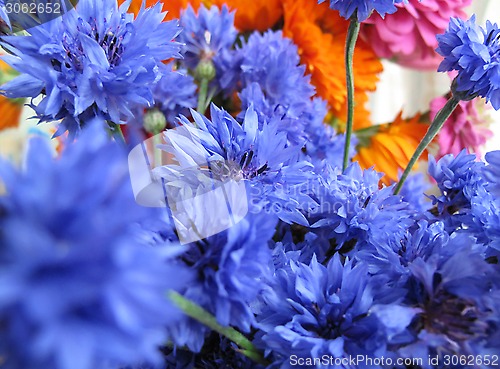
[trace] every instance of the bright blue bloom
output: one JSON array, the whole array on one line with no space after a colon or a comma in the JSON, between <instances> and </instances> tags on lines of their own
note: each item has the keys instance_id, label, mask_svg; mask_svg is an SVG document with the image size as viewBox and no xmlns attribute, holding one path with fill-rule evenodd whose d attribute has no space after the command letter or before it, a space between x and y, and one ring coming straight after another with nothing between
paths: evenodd
<instances>
[{"instance_id":1,"label":"bright blue bloom","mask_svg":"<svg viewBox=\"0 0 500 369\"><path fill-rule=\"evenodd\" d=\"M301 192L300 188L312 178L311 164L303 160L299 160L301 147L297 145L289 145L286 133L277 129L281 121L274 119L261 125L252 106L247 110L242 124L238 123L232 116L212 105L210 120L193 111L194 124L188 121L185 117L181 118L182 129L170 130L165 133L166 140L175 150L175 155L180 162L179 165L170 165L157 168L157 174L168 182L179 173L198 167L206 167L208 163L224 163L223 176L238 182L242 180L246 182L249 204L249 212L258 212L263 211L273 214L288 223L308 224L301 211L310 207L312 202L309 196Z\"/></svg>"},{"instance_id":2,"label":"bright blue bloom","mask_svg":"<svg viewBox=\"0 0 500 369\"><path fill-rule=\"evenodd\" d=\"M185 70L173 70L173 64L169 62L160 80L154 87L153 91L153 95L155 103L155 107L159 108L165 115L168 122L172 124L176 122L177 117L182 114L187 114L190 108L195 108L197 104L197 97L196 93L197 87L192 76L188 75Z\"/></svg>"},{"instance_id":3,"label":"bright blue bloom","mask_svg":"<svg viewBox=\"0 0 500 369\"><path fill-rule=\"evenodd\" d=\"M404 2L405 4L408 0L330 0L330 8L339 11L341 16L348 20L355 14L359 22L366 20L371 15L374 10L378 12L383 17L387 14L393 14L397 9L396 4ZM318 0L318 3L322 3L326 0Z\"/></svg>"},{"instance_id":4,"label":"bright blue bloom","mask_svg":"<svg viewBox=\"0 0 500 369\"><path fill-rule=\"evenodd\" d=\"M213 5L209 10L202 5L198 10L198 15L190 5L181 15L180 23L183 28L183 32L179 36L179 41L185 44L182 50L184 58L181 64L186 68L194 72L200 61L212 63L215 70L215 80L210 84L215 87L223 89L228 86L226 69L233 64L233 53L231 50L237 36L237 31L234 25L234 12L230 12L225 5L220 9Z\"/></svg>"},{"instance_id":5,"label":"bright blue bloom","mask_svg":"<svg viewBox=\"0 0 500 369\"><path fill-rule=\"evenodd\" d=\"M420 256L414 258L408 266L411 275L407 284L407 293L404 303L420 311L407 333L397 338L400 347L398 351L402 357L426 357L439 355L439 362L443 364L443 355L479 355L498 353L500 348L499 342L495 337L500 327L500 291L498 287L498 272L484 260L481 247L477 247L472 239L459 241L450 238L448 245L439 249L434 248L431 252L420 252ZM434 368L428 363L424 363L424 368ZM421 242L421 247L426 248L425 242Z\"/></svg>"},{"instance_id":6,"label":"bright blue bloom","mask_svg":"<svg viewBox=\"0 0 500 369\"><path fill-rule=\"evenodd\" d=\"M379 305L379 299L386 292L380 279L368 275L366 267L362 264L355 265L350 261L346 261L343 266L337 253L326 267L319 263L314 256L309 265L290 260L288 264L276 271L275 283L271 284L272 291L264 296L265 304L262 312L258 317L262 331L262 348L272 352L276 367L285 368L294 368L289 355L296 355L300 358L321 358L323 354L338 358L346 358L358 355L367 355L371 357L387 356L386 346L389 338L405 329L415 314L413 308L406 309L395 305L389 306ZM333 368L338 366L319 364L300 367ZM392 315L393 322L388 326L385 316L389 311ZM361 364L359 368L368 367Z\"/></svg>"},{"instance_id":7,"label":"bright blue bloom","mask_svg":"<svg viewBox=\"0 0 500 369\"><path fill-rule=\"evenodd\" d=\"M459 210L470 206L470 196L474 191L476 187L484 185L484 180L482 174L484 163L476 161L476 156L468 153L464 150L455 157L450 154L445 156L437 162L431 155L429 158L429 166L428 173L436 180L438 188L442 191L440 197L432 196L433 202L437 207L439 214L454 214Z\"/></svg>"},{"instance_id":8,"label":"bright blue bloom","mask_svg":"<svg viewBox=\"0 0 500 369\"><path fill-rule=\"evenodd\" d=\"M500 255L500 202L496 196L489 192L489 187L487 183L486 186L478 186L475 192L470 195L470 209L467 217L461 219L463 223L462 231L471 234L476 237L478 241L492 248L489 251L488 256L496 256L497 260Z\"/></svg>"},{"instance_id":9,"label":"bright blue bloom","mask_svg":"<svg viewBox=\"0 0 500 369\"><path fill-rule=\"evenodd\" d=\"M496 110L500 109L500 31L497 25L488 21L485 29L475 24L475 15L468 20L464 20L457 18L452 18L447 31L442 35L437 35L438 43L437 52L445 58L439 67L437 71L459 71L452 87L455 96L463 100L470 100L478 96L484 97Z\"/></svg>"},{"instance_id":10,"label":"bright blue bloom","mask_svg":"<svg viewBox=\"0 0 500 369\"><path fill-rule=\"evenodd\" d=\"M440 196L431 196L433 203L437 205L433 212L437 218L445 223L447 232L459 232L469 234L476 238L478 242L488 246L497 251L489 250L497 255L500 250L500 204L495 194L495 164L487 166L482 162L476 162L476 155L467 155L464 149L455 159L452 155L447 155L437 162L431 157L429 161L429 173L434 177L441 192ZM494 155L489 155L488 157L494 161Z\"/></svg>"},{"instance_id":11,"label":"bright blue bloom","mask_svg":"<svg viewBox=\"0 0 500 369\"><path fill-rule=\"evenodd\" d=\"M158 347L165 343L168 337L165 328L181 319L181 313L166 299L166 291L183 287L189 281L185 269L173 263L173 259L180 251L178 246L151 242L155 238L141 228L140 224L155 219L159 214L152 209L141 207L135 203L129 181L126 150L108 140L105 133L94 128L86 131L74 145L70 145L56 160L47 143L38 138L31 141L25 171L19 172L4 162L0 164L0 177L6 188L6 193L0 196L0 319L0 353L3 368L102 369L146 362L162 362Z\"/></svg>"},{"instance_id":12,"label":"bright blue bloom","mask_svg":"<svg viewBox=\"0 0 500 369\"><path fill-rule=\"evenodd\" d=\"M280 129L287 131L291 141L302 145L306 139L305 127L318 121L322 122L326 114L326 107L321 108L321 103L310 100L315 92L314 88L310 83L310 76L305 76L305 66L300 64L300 59L297 48L290 39L284 38L282 32L269 31L262 35L256 32L251 35L241 49L237 51L240 74L242 89L239 95L242 103L243 114L248 106L253 105L259 116L259 121L269 120L270 117L278 117L282 121Z\"/></svg>"},{"instance_id":13,"label":"bright blue bloom","mask_svg":"<svg viewBox=\"0 0 500 369\"><path fill-rule=\"evenodd\" d=\"M431 204L429 198L425 196L425 192L431 188L430 183L426 180L426 176L422 173L417 173L409 176L406 180L401 190L400 195L407 204L413 209L417 212L424 213L431 208Z\"/></svg>"},{"instance_id":14,"label":"bright blue bloom","mask_svg":"<svg viewBox=\"0 0 500 369\"><path fill-rule=\"evenodd\" d=\"M303 152L309 161L314 165L316 173L320 174L325 172L329 172L332 168L341 168L343 160L343 153L345 142L345 136L335 131L333 127L325 124L321 121L316 120L311 122L305 128L305 132L307 139L305 143ZM349 152L349 158L352 159L356 152L356 146L358 141L355 135L351 139L351 146ZM320 112L319 116L323 116Z\"/></svg>"},{"instance_id":15,"label":"bright blue bloom","mask_svg":"<svg viewBox=\"0 0 500 369\"><path fill-rule=\"evenodd\" d=\"M437 216L444 221L449 232L463 228L462 224L473 225L473 220L470 213L471 200L486 184L482 171L484 167L484 163L476 161L476 155L468 154L464 150L455 157L451 154L445 156L436 162L432 155L429 159L429 174L436 180L437 185L441 192L440 196L431 195L431 199L436 207Z\"/></svg>"},{"instance_id":16,"label":"bright blue bloom","mask_svg":"<svg viewBox=\"0 0 500 369\"><path fill-rule=\"evenodd\" d=\"M250 304L255 301L263 288L262 280L271 276L270 264L271 258L271 251L267 244L274 234L276 221L267 216L250 214L241 221L226 231L188 245L189 250L179 257L190 269L195 271L197 277L190 285L183 294L187 298L199 304L213 314L221 325L232 325L248 333L251 327L255 325L255 319ZM171 330L172 339L178 347L186 346L195 352L199 352L204 342L205 336L209 331L206 327L192 320L181 323ZM206 208L199 211L208 214L213 210Z\"/></svg>"},{"instance_id":17,"label":"bright blue bloom","mask_svg":"<svg viewBox=\"0 0 500 369\"><path fill-rule=\"evenodd\" d=\"M380 174L371 169L362 171L358 163L352 163L343 174L331 169L320 177L319 184L313 191L313 196L319 205L307 214L308 219L314 232L329 240L331 250L326 254L336 251L347 253L380 243L386 243L390 239L396 239L401 237L412 223L409 218L412 213L399 195L394 197L392 187L386 187L379 189Z\"/></svg>"},{"instance_id":18,"label":"bright blue bloom","mask_svg":"<svg viewBox=\"0 0 500 369\"><path fill-rule=\"evenodd\" d=\"M176 70L173 62L166 65L160 65L160 70L162 73L160 80L154 85L153 90L154 108L159 109L165 116L170 127L175 126L179 115L184 115L188 114L190 108L195 108L197 104L197 95L196 93L197 87L192 76L188 75L184 69ZM138 106L137 112L134 112L135 117L134 121L138 121L142 123L144 113L148 110Z\"/></svg>"},{"instance_id":19,"label":"bright blue bloom","mask_svg":"<svg viewBox=\"0 0 500 369\"><path fill-rule=\"evenodd\" d=\"M498 197L500 197L500 151L493 151L486 154L485 158L488 163L483 172L483 174L488 183L487 187L489 192Z\"/></svg>"},{"instance_id":20,"label":"bright blue bloom","mask_svg":"<svg viewBox=\"0 0 500 369\"><path fill-rule=\"evenodd\" d=\"M379 244L374 250L358 252L358 257L369 265L370 273L379 276L385 276L388 283L394 291L404 291L403 297L398 293L392 295L386 303L402 301L404 305L414 309L418 313L407 330L395 336L391 341L391 345L400 357L424 357L448 354L473 355L498 350L498 345L493 338L499 326L498 311L500 305L498 283L498 271L485 261L485 247L477 243L472 235L461 232L448 234L443 223L419 220L398 243ZM424 368L432 368L428 363L424 363Z\"/></svg>"},{"instance_id":21,"label":"bright blue bloom","mask_svg":"<svg viewBox=\"0 0 500 369\"><path fill-rule=\"evenodd\" d=\"M124 3L119 9L115 0L80 0L75 11L71 11L54 20L31 29L29 36L8 36L3 38L3 45L14 55L5 57L6 61L23 74L1 88L7 97L35 97L41 94L45 95L42 101L33 106L41 122L63 119L56 135L68 130L72 137L92 121L121 123L133 117L132 109L138 105L147 107L153 104L153 85L161 76L159 67L163 60L179 56L180 45L172 41L181 30L175 22L163 22L165 14L161 12L161 4L142 10L135 19L133 13L126 14L129 2Z\"/></svg>"},{"instance_id":22,"label":"bright blue bloom","mask_svg":"<svg viewBox=\"0 0 500 369\"><path fill-rule=\"evenodd\" d=\"M301 101L311 98L314 94L314 89L310 82L310 76L305 76L305 65L300 65L300 58L296 47L289 38L284 38L281 31L275 32L269 31L264 34L254 33L250 36L247 42L240 51L243 56L240 67L242 73L241 78L244 86L249 86L252 82L257 82L269 103L273 107L278 104L283 104L287 109L289 104L297 104Z\"/></svg>"},{"instance_id":23,"label":"bright blue bloom","mask_svg":"<svg viewBox=\"0 0 500 369\"><path fill-rule=\"evenodd\" d=\"M234 25L234 12L229 12L228 8L224 6L220 9L213 5L209 10L202 5L196 14L192 7L189 6L181 15L180 21L183 31L178 38L180 42L185 44L182 49L184 58L182 62L190 69L194 70L201 60L212 60L224 50L229 50L233 45L236 39L237 31Z\"/></svg>"}]
</instances>

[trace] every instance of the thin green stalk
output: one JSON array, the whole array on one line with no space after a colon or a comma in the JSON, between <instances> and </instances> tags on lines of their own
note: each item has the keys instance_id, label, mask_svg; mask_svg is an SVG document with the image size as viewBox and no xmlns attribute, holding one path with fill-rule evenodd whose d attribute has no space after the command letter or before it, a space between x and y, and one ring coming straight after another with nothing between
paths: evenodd
<instances>
[{"instance_id":1,"label":"thin green stalk","mask_svg":"<svg viewBox=\"0 0 500 369\"><path fill-rule=\"evenodd\" d=\"M263 356L245 336L233 328L231 327L224 327L217 322L215 317L203 308L174 291L169 291L169 298L187 315L205 325L211 329L224 336L236 344L242 349L239 352L260 364L265 365L269 364Z\"/></svg>"},{"instance_id":2,"label":"thin green stalk","mask_svg":"<svg viewBox=\"0 0 500 369\"><path fill-rule=\"evenodd\" d=\"M346 78L347 92L347 103L348 105L345 138L345 143L343 161L343 171L345 171L349 162L349 152L353 127L354 105L354 86L353 63L353 59L354 51L360 28L360 24L357 18L357 12L351 17L346 40L345 55Z\"/></svg>"},{"instance_id":3,"label":"thin green stalk","mask_svg":"<svg viewBox=\"0 0 500 369\"><path fill-rule=\"evenodd\" d=\"M108 121L109 129L111 135L117 142L126 143L126 141L122 131L120 125L110 121Z\"/></svg>"},{"instance_id":4,"label":"thin green stalk","mask_svg":"<svg viewBox=\"0 0 500 369\"><path fill-rule=\"evenodd\" d=\"M398 194L401 190L404 183L416 162L420 157L424 151L427 147L432 141L438 133L447 119L455 109L458 105L460 100L453 96L447 101L447 102L443 108L438 112L433 121L429 127L424 137L417 147L415 151L397 185L395 189L394 194Z\"/></svg>"},{"instance_id":5,"label":"thin green stalk","mask_svg":"<svg viewBox=\"0 0 500 369\"><path fill-rule=\"evenodd\" d=\"M200 81L198 99L197 112L203 115L206 109L207 101L207 95L209 80L206 78L202 78Z\"/></svg>"}]
</instances>

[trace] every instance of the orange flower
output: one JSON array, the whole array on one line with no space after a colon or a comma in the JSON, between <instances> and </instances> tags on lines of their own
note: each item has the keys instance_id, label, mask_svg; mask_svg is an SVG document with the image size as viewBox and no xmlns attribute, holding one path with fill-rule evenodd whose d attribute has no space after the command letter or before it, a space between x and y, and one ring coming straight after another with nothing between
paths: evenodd
<instances>
[{"instance_id":1,"label":"orange flower","mask_svg":"<svg viewBox=\"0 0 500 369\"><path fill-rule=\"evenodd\" d=\"M344 53L346 36L349 23L336 12L330 9L327 2L319 5L314 1L308 0L282 0L284 5L284 35L291 38L298 47L302 63L306 64L308 69L312 76L311 81L316 86L318 95L324 98L330 105L333 115L344 123L346 119L346 91ZM354 128L359 129L370 126L369 113L365 106L368 98L366 92L375 90L378 79L377 74L383 70L382 65L370 46L362 40L358 40L354 56L355 105ZM341 123L339 129L343 128Z\"/></svg>"},{"instance_id":2,"label":"orange flower","mask_svg":"<svg viewBox=\"0 0 500 369\"><path fill-rule=\"evenodd\" d=\"M235 25L238 30L243 31L254 31L252 30L264 31L274 26L283 15L282 0L209 0L203 3L211 3L220 7L225 4L231 9L235 9Z\"/></svg>"},{"instance_id":3,"label":"orange flower","mask_svg":"<svg viewBox=\"0 0 500 369\"><path fill-rule=\"evenodd\" d=\"M163 0L159 2L163 4L163 10L168 12L165 20L171 20L179 17L182 10L186 8L190 3L193 8L197 9L201 4L201 0ZM129 10L129 12L132 12L137 15L140 9L142 4L142 0L132 0ZM146 7L154 6L159 0L146 0ZM122 3L126 0L120 0L120 3Z\"/></svg>"},{"instance_id":4,"label":"orange flower","mask_svg":"<svg viewBox=\"0 0 500 369\"><path fill-rule=\"evenodd\" d=\"M0 131L9 128L18 126L20 119L21 113L23 108L23 104L24 100L14 99L10 99L0 95ZM5 62L0 60L0 74L8 73L11 68Z\"/></svg>"},{"instance_id":5,"label":"orange flower","mask_svg":"<svg viewBox=\"0 0 500 369\"><path fill-rule=\"evenodd\" d=\"M403 120L401 112L392 123L371 127L365 130L356 133L360 139L360 147L356 155L353 160L358 162L363 169L374 167L378 171L385 173L382 182L387 185L398 180L398 171L402 172L405 169L415 150L428 129L428 124L421 122L419 114L412 118ZM371 131L376 131L372 136L365 134ZM426 153L421 158L427 158Z\"/></svg>"}]
</instances>

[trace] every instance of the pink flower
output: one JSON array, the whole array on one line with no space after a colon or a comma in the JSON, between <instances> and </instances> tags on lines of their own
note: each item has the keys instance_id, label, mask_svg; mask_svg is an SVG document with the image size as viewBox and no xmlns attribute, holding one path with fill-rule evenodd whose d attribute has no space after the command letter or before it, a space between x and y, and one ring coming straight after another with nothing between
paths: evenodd
<instances>
[{"instance_id":1,"label":"pink flower","mask_svg":"<svg viewBox=\"0 0 500 369\"><path fill-rule=\"evenodd\" d=\"M439 146L438 157L451 153L457 155L462 149L466 148L472 153L476 153L478 159L481 155L480 149L492 135L492 131L488 129L489 120L485 111L485 106L488 108L483 99L475 99L471 101L460 101L459 105L445 123L437 137L437 141ZM430 108L430 118L433 119L437 113L445 104L447 100L445 97L438 97L431 101Z\"/></svg>"},{"instance_id":2,"label":"pink flower","mask_svg":"<svg viewBox=\"0 0 500 369\"><path fill-rule=\"evenodd\" d=\"M462 10L470 4L472 0L410 0L407 4L396 4L400 9L393 14L386 15L384 20L375 12L362 26L362 35L373 47L378 56L391 59L404 66L419 69L436 69L442 59L435 51L437 44L436 35L444 32L448 25L451 16L465 18L467 14Z\"/></svg>"}]
</instances>

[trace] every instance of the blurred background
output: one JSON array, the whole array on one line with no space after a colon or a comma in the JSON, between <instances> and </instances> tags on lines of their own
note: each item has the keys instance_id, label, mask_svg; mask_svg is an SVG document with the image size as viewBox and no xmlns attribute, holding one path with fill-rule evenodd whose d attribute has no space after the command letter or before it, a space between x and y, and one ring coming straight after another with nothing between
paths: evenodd
<instances>
[{"instance_id":1,"label":"blurred background","mask_svg":"<svg viewBox=\"0 0 500 369\"><path fill-rule=\"evenodd\" d=\"M377 91L371 95L370 104L370 110L372 114L372 118L375 123L391 122L402 108L404 116L411 116L418 112L427 112L431 100L448 92L450 84L448 76L444 73L437 73L433 71L426 72L409 69L388 61L383 60L384 70L380 76L381 80L377 87ZM500 24L500 0L474 0L468 10L469 15L476 14L477 24L484 25L487 19ZM495 133L484 148L483 153L494 150L500 150L500 111L495 111L491 109L489 113L493 119L489 128Z\"/></svg>"}]
</instances>

